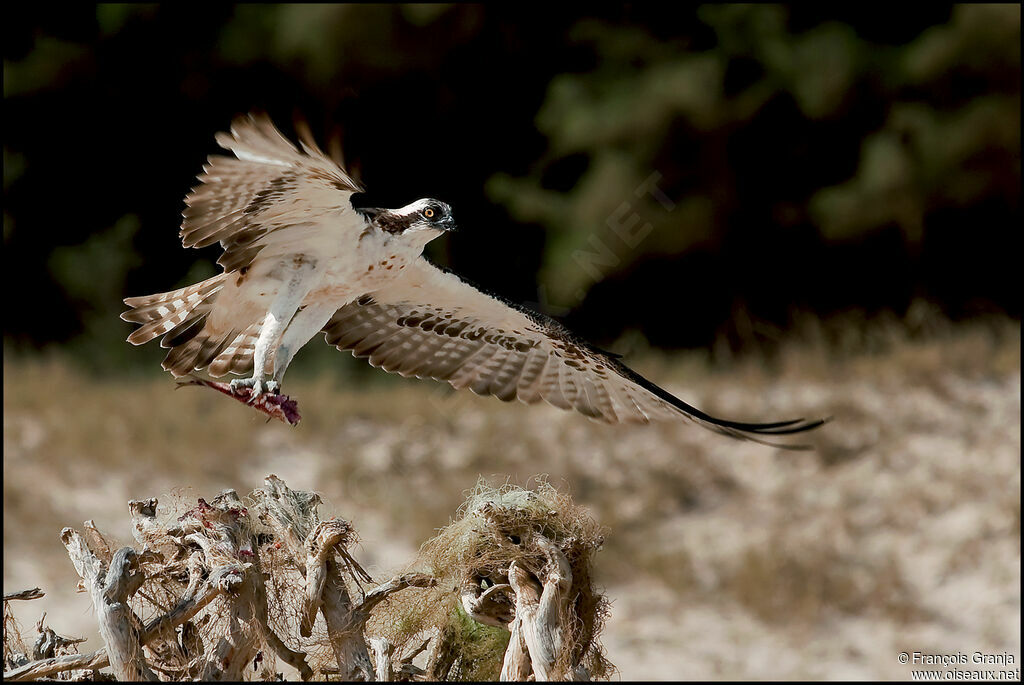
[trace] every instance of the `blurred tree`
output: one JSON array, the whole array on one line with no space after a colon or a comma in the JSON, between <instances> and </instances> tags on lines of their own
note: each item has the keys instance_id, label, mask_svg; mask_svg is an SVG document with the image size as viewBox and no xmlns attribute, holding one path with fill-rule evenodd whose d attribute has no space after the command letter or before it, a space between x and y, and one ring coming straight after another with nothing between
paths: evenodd
<instances>
[{"instance_id":1,"label":"blurred tree","mask_svg":"<svg viewBox=\"0 0 1024 685\"><path fill-rule=\"evenodd\" d=\"M880 72L886 75L886 88L893 93L911 93L915 100L894 102L881 130L869 135L863 142L857 174L846 182L818 191L811 200L811 212L827 239L849 239L886 224L898 224L911 247L919 249L924 237L926 212L943 206L972 206L993 197L1009 204L1017 203L1020 156L1020 108L1019 83L1007 78L1020 71L1020 5L978 5L955 6L950 23L927 31L901 51L887 56ZM973 83L974 87L960 92L948 82L954 79Z\"/></svg>"},{"instance_id":2,"label":"blurred tree","mask_svg":"<svg viewBox=\"0 0 1024 685\"><path fill-rule=\"evenodd\" d=\"M76 338L76 351L83 362L95 368L114 368L126 361L128 347L110 345L109 340L122 337L123 325L119 318L127 274L132 269L141 265L141 259L132 248L132 241L140 226L137 216L127 214L106 230L92 235L79 245L57 247L50 253L48 266L53 279L61 286L78 312L83 326L89 335Z\"/></svg>"},{"instance_id":3,"label":"blurred tree","mask_svg":"<svg viewBox=\"0 0 1024 685\"><path fill-rule=\"evenodd\" d=\"M923 30L935 15L920 17L909 35L875 37L900 41L897 45L878 44L858 31L865 23L808 18L774 5L701 6L696 17L713 31L713 43L701 50L676 37L658 39L646 28L592 20L578 21L568 36L590 46L600 60L591 72L556 75L535 121L549 145L527 175L498 174L491 179L487 191L522 221L541 223L548 231L541 276L554 303L576 307L605 279L617 281L657 254L662 261L707 250L754 272L751 285L786 302L807 286L778 287L788 276L770 260L792 250L813 258L817 242L867 241L869 234L897 225L912 255L923 243L930 213L948 206L977 207L991 201L1003 206L1000 225L993 227L1000 244L1014 244L1017 227L1005 221L1019 212L1020 144L1020 6L960 5L939 25ZM676 281L686 293L728 288L727 283L690 281L679 270ZM664 196L646 191L653 174ZM749 299L759 296L740 287L737 296ZM866 304L839 299L825 306ZM603 298L592 313L609 304Z\"/></svg>"}]
</instances>

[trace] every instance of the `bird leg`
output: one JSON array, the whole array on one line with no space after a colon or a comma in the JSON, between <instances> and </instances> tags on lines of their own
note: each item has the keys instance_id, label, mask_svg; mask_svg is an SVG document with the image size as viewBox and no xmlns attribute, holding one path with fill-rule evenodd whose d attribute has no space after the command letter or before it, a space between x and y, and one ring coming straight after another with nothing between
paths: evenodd
<instances>
[{"instance_id":1,"label":"bird leg","mask_svg":"<svg viewBox=\"0 0 1024 685\"><path fill-rule=\"evenodd\" d=\"M273 380L267 382L268 387L273 383L276 388L275 392L279 392L283 377L290 363L299 349L303 347L316 333L320 331L338 309L337 303L323 303L304 306L297 311L285 330L274 356L274 365Z\"/></svg>"},{"instance_id":2,"label":"bird leg","mask_svg":"<svg viewBox=\"0 0 1024 685\"><path fill-rule=\"evenodd\" d=\"M279 341L286 327L295 315L300 304L312 288L315 280L312 276L315 271L315 263L297 257L287 266L289 273L284 283L277 293L265 318L255 346L253 374L251 378L236 379L231 382L231 389L235 391L245 388L251 388L250 402L266 392L277 394L280 387L279 381L273 380L264 383L266 363L272 346Z\"/></svg>"}]
</instances>

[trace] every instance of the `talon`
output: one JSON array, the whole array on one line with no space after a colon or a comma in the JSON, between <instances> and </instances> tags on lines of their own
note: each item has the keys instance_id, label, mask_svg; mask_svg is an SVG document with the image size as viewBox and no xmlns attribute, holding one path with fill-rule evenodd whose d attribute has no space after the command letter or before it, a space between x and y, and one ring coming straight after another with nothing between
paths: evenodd
<instances>
[{"instance_id":1,"label":"talon","mask_svg":"<svg viewBox=\"0 0 1024 685\"><path fill-rule=\"evenodd\" d=\"M248 378L244 379L234 379L230 381L229 385L232 392L239 394L241 390L252 387L254 379L252 378Z\"/></svg>"},{"instance_id":2,"label":"talon","mask_svg":"<svg viewBox=\"0 0 1024 685\"><path fill-rule=\"evenodd\" d=\"M252 393L249 399L249 403L251 404L267 391L263 382L257 379L252 386Z\"/></svg>"},{"instance_id":3,"label":"talon","mask_svg":"<svg viewBox=\"0 0 1024 685\"><path fill-rule=\"evenodd\" d=\"M265 392L265 386L261 379L250 377L252 378L235 379L230 382L230 387L233 393L240 394L243 389L250 389L250 395L247 402L251 403Z\"/></svg>"},{"instance_id":4,"label":"talon","mask_svg":"<svg viewBox=\"0 0 1024 685\"><path fill-rule=\"evenodd\" d=\"M275 380L271 380L266 382L266 392L270 394L276 395L280 395L280 383Z\"/></svg>"}]
</instances>

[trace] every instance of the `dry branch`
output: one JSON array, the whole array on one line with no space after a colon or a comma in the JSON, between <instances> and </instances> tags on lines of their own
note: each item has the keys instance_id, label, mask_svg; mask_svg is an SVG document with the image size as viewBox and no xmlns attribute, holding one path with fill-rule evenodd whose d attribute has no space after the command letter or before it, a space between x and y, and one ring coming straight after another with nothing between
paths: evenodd
<instances>
[{"instance_id":1,"label":"dry branch","mask_svg":"<svg viewBox=\"0 0 1024 685\"><path fill-rule=\"evenodd\" d=\"M510 583L516 594L516 621L520 622L522 636L530 655L531 663L537 681L547 681L553 679L555 663L562 650L562 644L564 612L572 579L572 571L564 554L543 535L537 534L534 542L549 557L545 579L542 584L516 562L512 563L509 572Z\"/></svg>"},{"instance_id":2,"label":"dry branch","mask_svg":"<svg viewBox=\"0 0 1024 685\"><path fill-rule=\"evenodd\" d=\"M393 645L384 638L378 637L370 639L370 645L373 652L376 665L375 678L378 682L389 682L394 680L394 671L392 661L392 657L394 649Z\"/></svg>"},{"instance_id":3,"label":"dry branch","mask_svg":"<svg viewBox=\"0 0 1024 685\"><path fill-rule=\"evenodd\" d=\"M343 518L319 519L320 498L314 493L292 490L273 474L245 500L229 489L208 502L201 498L179 516L162 509L156 497L129 501L133 535L143 550L120 546L87 521L82 534L67 528L60 534L95 608L104 647L87 655L59 654L80 641L59 636L40 622L34 662L7 661L5 680L19 681L53 677L71 670L73 679L97 678L108 665L119 680L213 680L274 679L277 663L290 664L304 681L329 675L344 680L413 680L487 677L508 680L575 678L609 674L596 643L604 604L589 585L589 557L601 545L598 529L555 492L495 491L481 499L479 490L456 522L423 548L436 556L417 560L419 570L409 570L365 592L362 584L373 581L348 550L358 540L353 526ZM40 598L40 589L5 594L5 600Z\"/></svg>"},{"instance_id":4,"label":"dry branch","mask_svg":"<svg viewBox=\"0 0 1024 685\"><path fill-rule=\"evenodd\" d=\"M120 549L113 555L108 569L104 572L104 564L90 549L82 535L70 528L65 528L61 534L61 538L76 569L89 591L97 617L100 634L106 646L108 659L116 677L120 680L157 680L146 662L138 632L138 620L128 604L129 596L137 590L144 579L137 571L137 554L134 549L127 547Z\"/></svg>"},{"instance_id":5,"label":"dry branch","mask_svg":"<svg viewBox=\"0 0 1024 685\"><path fill-rule=\"evenodd\" d=\"M86 638L71 638L59 635L45 623L46 615L45 610L36 625L38 636L32 648L32 656L34 660L50 658L60 655L65 655L69 653L69 648L75 648L79 644L85 642Z\"/></svg>"},{"instance_id":6,"label":"dry branch","mask_svg":"<svg viewBox=\"0 0 1024 685\"><path fill-rule=\"evenodd\" d=\"M313 493L293 491L280 479L272 475L265 480L266 488L256 491L253 496L256 501L263 504L266 515L264 520L287 545L299 571L305 576L304 599L301 616L300 633L302 637L310 637L318 612L323 613L331 646L335 656L339 676L344 680L374 680L374 674L362 628L354 614L354 607L334 553L353 540L354 530L348 522L341 519L321 522L316 511L321 499Z\"/></svg>"},{"instance_id":7,"label":"dry branch","mask_svg":"<svg viewBox=\"0 0 1024 685\"><path fill-rule=\"evenodd\" d=\"M62 672L74 670L98 670L109 666L109 661L105 648L85 655L70 655L34 661L12 670L4 673L3 680L12 682L36 680L50 677Z\"/></svg>"},{"instance_id":8,"label":"dry branch","mask_svg":"<svg viewBox=\"0 0 1024 685\"><path fill-rule=\"evenodd\" d=\"M481 587L480 580L475 578L464 583L460 597L463 608L470 617L480 623L501 628L508 628L515 617L515 612L513 604L507 596L512 590L512 585L505 583L491 586L485 590Z\"/></svg>"},{"instance_id":9,"label":"dry branch","mask_svg":"<svg viewBox=\"0 0 1024 685\"><path fill-rule=\"evenodd\" d=\"M614 669L603 657L597 640L606 611L606 603L591 582L591 559L603 542L603 530L568 498L544 483L535 490L528 491L510 486L497 490L481 485L460 511L460 517L421 548L420 564L436 571L439 587L456 588L457 593L433 593L424 604L389 613L390 620L416 625L425 621L440 629L428 662L427 678L527 680L609 677ZM429 605L448 602L452 607L441 617ZM481 625L480 629L468 628L460 615ZM491 626L502 632L482 633L482 626ZM401 647L400 635L391 640Z\"/></svg>"},{"instance_id":10,"label":"dry branch","mask_svg":"<svg viewBox=\"0 0 1024 685\"><path fill-rule=\"evenodd\" d=\"M329 640L336 659L338 675L345 680L359 679L374 680L375 676L365 636L365 626L374 607L391 594L410 587L426 587L434 583L434 579L423 574L407 574L393 579L366 594L361 602L353 602L345 581L345 576L368 582L373 580L348 552L346 547L355 540L354 530L349 522L337 518L321 522L316 514L320 498L313 493L292 491L283 481L272 475L265 480L266 488L254 492L253 498L263 505L267 516L263 519L286 543L299 571L306 577L299 635L310 638L318 613L323 615Z\"/></svg>"},{"instance_id":11,"label":"dry branch","mask_svg":"<svg viewBox=\"0 0 1024 685\"><path fill-rule=\"evenodd\" d=\"M186 598L170 612L155 619L148 623L140 638L140 642L145 646L166 630L172 630L190 619L230 586L233 570L229 568L222 568L217 576L212 576L199 596ZM84 655L71 655L40 660L4 673L4 680L14 681L33 680L47 677L69 670L98 670L110 666L106 648Z\"/></svg>"}]
</instances>

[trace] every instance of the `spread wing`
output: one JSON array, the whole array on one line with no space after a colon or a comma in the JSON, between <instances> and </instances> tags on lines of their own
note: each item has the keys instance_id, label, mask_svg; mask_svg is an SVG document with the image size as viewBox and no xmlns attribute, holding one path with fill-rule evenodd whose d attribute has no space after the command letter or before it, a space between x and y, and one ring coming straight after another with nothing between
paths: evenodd
<instances>
[{"instance_id":1,"label":"spread wing","mask_svg":"<svg viewBox=\"0 0 1024 685\"><path fill-rule=\"evenodd\" d=\"M180 236L185 247L204 247L219 241L225 251L218 261L227 272L247 267L265 244L266 237L276 230L290 226L315 223L319 217L350 205L348 197L362 189L347 173L321 151L309 136L304 138L301 151L278 131L267 115L250 115L234 120L230 133L219 133L216 137L218 144L234 153L235 157L212 155L198 179L201 183L187 196Z\"/></svg>"},{"instance_id":2,"label":"spread wing","mask_svg":"<svg viewBox=\"0 0 1024 685\"><path fill-rule=\"evenodd\" d=\"M612 423L678 419L681 415L717 432L739 438L763 442L763 436L778 436L810 430L825 422L800 419L773 423L743 423L714 418L691 406L637 374L608 353L592 347L553 320L483 292L420 258L384 289L367 294L338 310L324 328L327 342L389 372L444 381L459 389L468 387L477 394L532 403L543 400L561 408L573 409L596 419ZM800 449L805 446L776 445Z\"/></svg>"}]
</instances>

